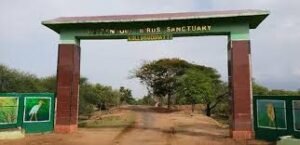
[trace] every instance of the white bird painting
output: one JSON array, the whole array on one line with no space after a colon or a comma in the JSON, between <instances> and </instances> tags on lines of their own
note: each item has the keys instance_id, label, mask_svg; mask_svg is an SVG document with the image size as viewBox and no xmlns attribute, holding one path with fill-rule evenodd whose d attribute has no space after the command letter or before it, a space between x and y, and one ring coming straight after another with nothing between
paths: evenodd
<instances>
[{"instance_id":1,"label":"white bird painting","mask_svg":"<svg viewBox=\"0 0 300 145\"><path fill-rule=\"evenodd\" d=\"M30 121L38 121L37 115L39 110L43 104L44 103L41 99L36 106L35 104L31 109L29 113L30 119Z\"/></svg>"}]
</instances>

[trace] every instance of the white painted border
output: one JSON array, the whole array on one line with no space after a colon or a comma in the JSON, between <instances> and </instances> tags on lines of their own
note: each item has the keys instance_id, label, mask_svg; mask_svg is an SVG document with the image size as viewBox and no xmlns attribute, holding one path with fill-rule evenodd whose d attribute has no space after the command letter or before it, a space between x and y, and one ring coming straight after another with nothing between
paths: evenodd
<instances>
[{"instance_id":1,"label":"white painted border","mask_svg":"<svg viewBox=\"0 0 300 145\"><path fill-rule=\"evenodd\" d=\"M53 98L49 97L26 97L25 95L24 100L24 107L23 118L23 122L26 123L37 123L46 122L50 122L51 120L51 109L52 105L51 102L52 100L51 99ZM36 99L49 99L50 103L49 104L49 120L41 121L27 121L25 120L26 114L25 115L26 111L26 102L27 98L29 99L33 99L31 98Z\"/></svg>"},{"instance_id":2,"label":"white painted border","mask_svg":"<svg viewBox=\"0 0 300 145\"><path fill-rule=\"evenodd\" d=\"M295 125L296 122L295 117L295 113L294 102L299 101L300 103L300 100L293 100L292 102L293 116L293 125L294 131L300 132L300 130L296 129L296 123Z\"/></svg>"},{"instance_id":3,"label":"white painted border","mask_svg":"<svg viewBox=\"0 0 300 145\"><path fill-rule=\"evenodd\" d=\"M18 117L19 113L18 115L19 109L19 97L18 96L14 97L9 97L5 96L7 97L1 97L1 99L4 98L17 98L17 106L15 107L17 107L16 111L16 115L17 119L16 117L16 123L0 123L0 125L6 125L17 124L18 122Z\"/></svg>"},{"instance_id":4,"label":"white painted border","mask_svg":"<svg viewBox=\"0 0 300 145\"><path fill-rule=\"evenodd\" d=\"M257 112L256 116L256 119L258 128L264 128L278 130L278 129L283 130L287 130L287 121L286 117L287 119L286 112L286 101L284 100L268 99L257 99L256 102L256 114ZM258 116L258 101L279 101L284 103L284 107L285 121L285 128L278 128L280 127L276 128L277 127L262 126L259 125Z\"/></svg>"}]
</instances>

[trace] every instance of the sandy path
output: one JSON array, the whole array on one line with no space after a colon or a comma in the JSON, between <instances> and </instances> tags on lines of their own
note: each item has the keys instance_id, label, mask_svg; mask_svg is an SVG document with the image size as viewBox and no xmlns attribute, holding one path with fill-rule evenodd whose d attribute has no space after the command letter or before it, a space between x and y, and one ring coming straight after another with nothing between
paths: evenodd
<instances>
[{"instance_id":1,"label":"sandy path","mask_svg":"<svg viewBox=\"0 0 300 145\"><path fill-rule=\"evenodd\" d=\"M147 107L143 107L137 106L132 109L136 114L137 118L135 123L133 127L125 132L120 136L114 139L114 145L169 145L170 143L170 129L168 125L163 125L159 123L159 121L162 116Z\"/></svg>"},{"instance_id":2,"label":"sandy path","mask_svg":"<svg viewBox=\"0 0 300 145\"><path fill-rule=\"evenodd\" d=\"M141 106L135 106L130 109L136 113L137 118L135 124L121 133L121 134L114 139L113 145L232 145L255 144L265 144L264 142L252 141L236 141L232 140L229 136L229 128L224 128L214 120L201 114L192 115L181 112L164 112L167 110L161 110L157 108Z\"/></svg>"},{"instance_id":3,"label":"sandy path","mask_svg":"<svg viewBox=\"0 0 300 145\"><path fill-rule=\"evenodd\" d=\"M223 129L217 126L216 122L211 120L207 117L203 116L196 116L196 117L185 114L175 113L160 113L158 109L147 107L138 106L131 109L137 114L137 119L135 125L121 134L121 135L114 139L114 145L182 145L186 144L191 145L205 144L212 145L230 144L231 145L236 143L228 137L228 129Z\"/></svg>"}]
</instances>

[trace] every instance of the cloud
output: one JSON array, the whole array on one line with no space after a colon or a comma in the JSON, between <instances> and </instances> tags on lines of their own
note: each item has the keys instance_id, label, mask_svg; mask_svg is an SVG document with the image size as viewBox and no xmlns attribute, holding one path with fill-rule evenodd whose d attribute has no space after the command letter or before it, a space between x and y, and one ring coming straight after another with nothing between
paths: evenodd
<instances>
[{"instance_id":1,"label":"cloud","mask_svg":"<svg viewBox=\"0 0 300 145\"><path fill-rule=\"evenodd\" d=\"M232 0L213 0L209 1L205 0L153 0L149 1L133 0L112 0L108 1L90 0L53 0L49 1L23 0L2 0L0 3L1 14L0 26L0 63L6 64L15 68L42 76L52 75L56 73L57 54L58 34L41 25L42 20L50 19L62 16L80 16L155 13L168 12L177 12L234 9L266 9L271 11L271 15L255 30L251 30L251 40L254 78L259 82L270 87L278 88L293 89L299 88L299 65L300 43L299 39L300 35L300 9L298 8L300 1L296 0L283 1L279 0L254 0L250 1ZM82 74L87 76L93 82L100 82L108 85L112 85L116 88L121 85L129 85L134 91L135 96L142 96L145 92L137 80L127 80L128 72L139 65L142 60L152 60L164 57L180 57L196 63L203 64L214 67L221 73L224 80L227 80L227 65L226 46L227 40L223 37L190 37L188 38L176 38L172 41L148 42L137 42L129 43L124 40L104 41L83 41L82 46L82 66L81 70Z\"/></svg>"},{"instance_id":2,"label":"cloud","mask_svg":"<svg viewBox=\"0 0 300 145\"><path fill-rule=\"evenodd\" d=\"M300 67L297 67L292 70L292 74L296 76L300 79ZM300 86L299 85L299 87L300 87Z\"/></svg>"}]
</instances>

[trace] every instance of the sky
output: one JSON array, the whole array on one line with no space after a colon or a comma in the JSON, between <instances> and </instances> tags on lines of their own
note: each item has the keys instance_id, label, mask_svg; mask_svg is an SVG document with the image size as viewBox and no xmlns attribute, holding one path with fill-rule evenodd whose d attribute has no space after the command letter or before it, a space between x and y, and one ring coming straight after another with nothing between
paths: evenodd
<instances>
[{"instance_id":1,"label":"sky","mask_svg":"<svg viewBox=\"0 0 300 145\"><path fill-rule=\"evenodd\" d=\"M300 63L299 59L300 49L300 17L299 0L290 0L286 1L278 0L253 0L249 1L233 0L130 0L111 0L107 1L95 0L53 0L49 1L33 0L1 0L0 5L0 63L16 69L34 74L40 77L55 75L57 64L57 54L59 39L59 35L53 31L41 25L41 21L55 18L63 16L88 16L107 15L140 14L175 12L213 11L220 10L261 9L270 11L271 15L256 29L250 31L252 55L252 61L253 77L255 81L272 89L286 89L295 90L300 88ZM191 62L216 68L221 75L223 80L227 81L227 38L223 36L211 36L207 37L201 37L175 38L171 41L131 42L127 42L127 40L86 40L81 42L81 75L87 77L91 83L99 83L111 86L117 90L120 86L125 86L133 90L134 97L140 97L146 94L145 87L136 79L128 79L132 72L140 66L143 62L168 57L175 57L184 59Z\"/></svg>"}]
</instances>

